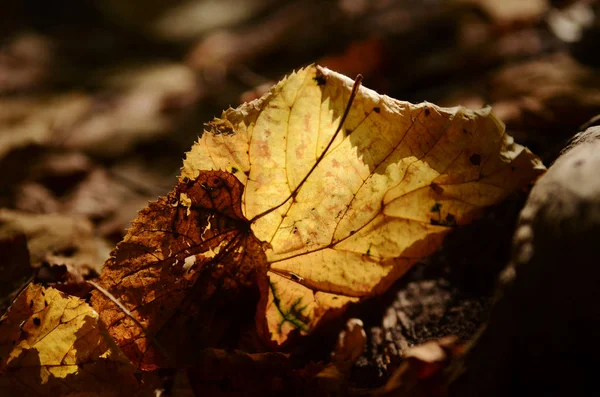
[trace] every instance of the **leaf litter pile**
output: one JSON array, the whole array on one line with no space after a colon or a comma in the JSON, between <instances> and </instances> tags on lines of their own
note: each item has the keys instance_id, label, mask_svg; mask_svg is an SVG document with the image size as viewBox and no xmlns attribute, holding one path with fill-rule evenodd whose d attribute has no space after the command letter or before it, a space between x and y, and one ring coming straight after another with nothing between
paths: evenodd
<instances>
[{"instance_id":1,"label":"leaf litter pile","mask_svg":"<svg viewBox=\"0 0 600 397\"><path fill-rule=\"evenodd\" d=\"M443 108L426 102L415 105L380 95L355 81L321 66L310 66L289 75L260 98L224 112L220 118L213 120L185 157L177 185L166 197L161 197L142 209L103 267L88 301L39 284L28 284L13 301L0 326L0 369L5 387L47 395L146 395L160 385L161 371L187 370L192 388L200 395L213 392L227 374L230 389L250 393L347 394L350 371L365 347L365 335L360 320L349 320L335 347L328 345L332 355L314 354L314 348L323 349L319 335L338 332L349 308L383 293L418 262L437 252L447 235L478 218L486 208L500 203L514 192L523 191L545 170L540 160L526 148L514 142L489 107L476 111L461 107ZM444 361L445 352L455 351L455 342L446 340L432 347ZM417 369L401 366L397 378Z\"/></svg>"},{"instance_id":2,"label":"leaf litter pile","mask_svg":"<svg viewBox=\"0 0 600 397\"><path fill-rule=\"evenodd\" d=\"M300 395L499 397L519 395L597 396L600 269L595 248L600 234L600 145L599 2L595 0L505 0L389 1L221 0L50 2L32 0L1 5L0 61L0 396L85 396ZM538 159L509 137L534 152L549 168L544 172Z\"/></svg>"}]
</instances>

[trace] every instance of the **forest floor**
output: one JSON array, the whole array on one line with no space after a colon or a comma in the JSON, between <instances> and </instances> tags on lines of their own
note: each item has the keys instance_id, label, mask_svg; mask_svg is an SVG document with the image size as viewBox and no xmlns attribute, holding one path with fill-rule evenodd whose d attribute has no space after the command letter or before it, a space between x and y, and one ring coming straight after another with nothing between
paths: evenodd
<instances>
[{"instance_id":1,"label":"forest floor","mask_svg":"<svg viewBox=\"0 0 600 397\"><path fill-rule=\"evenodd\" d=\"M256 98L289 72L315 62L352 78L362 73L365 86L396 99L478 109L489 104L517 142L531 149L549 167L572 135L594 124L593 118L600 113L600 25L596 16L600 10L596 1L406 0L351 1L193 0L172 2L108 1L67 3L32 0L1 6L0 79L0 253L3 278L0 288L0 308L3 313L25 281L34 279L85 297L91 288L80 281L97 277L112 248L119 242L140 209L173 189L185 155L210 121L224 110ZM452 334L466 344L489 316L499 273L510 260L513 234L528 192L517 192L473 223L450 235L441 250L395 283L385 294L352 308L347 315L363 320L368 346L355 363L348 383L356 390L383 386L411 347ZM172 395L191 395L185 385L176 387Z\"/></svg>"}]
</instances>

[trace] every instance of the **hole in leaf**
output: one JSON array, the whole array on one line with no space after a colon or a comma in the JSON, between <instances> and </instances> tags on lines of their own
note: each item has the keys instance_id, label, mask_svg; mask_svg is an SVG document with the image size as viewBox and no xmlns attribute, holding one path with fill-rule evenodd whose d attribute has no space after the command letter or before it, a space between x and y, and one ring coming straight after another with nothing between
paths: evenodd
<instances>
[{"instance_id":1,"label":"hole in leaf","mask_svg":"<svg viewBox=\"0 0 600 397\"><path fill-rule=\"evenodd\" d=\"M481 163L481 156L477 153L473 153L469 158L470 163L474 165L475 166L479 166Z\"/></svg>"}]
</instances>

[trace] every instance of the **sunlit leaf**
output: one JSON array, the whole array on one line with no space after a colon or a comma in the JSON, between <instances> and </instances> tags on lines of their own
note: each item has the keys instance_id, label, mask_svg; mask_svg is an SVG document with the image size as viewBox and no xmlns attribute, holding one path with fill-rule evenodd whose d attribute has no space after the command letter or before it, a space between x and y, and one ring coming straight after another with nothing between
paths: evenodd
<instances>
[{"instance_id":1,"label":"sunlit leaf","mask_svg":"<svg viewBox=\"0 0 600 397\"><path fill-rule=\"evenodd\" d=\"M489 108L474 112L463 108L441 108L429 103L414 104L398 101L361 87L351 102L352 80L324 68L310 65L280 82L260 99L224 112L220 119L215 119L186 157L178 186L168 195L143 210L104 268L101 284L133 314L145 330L106 297L95 292L93 302L118 345L144 368L166 365L187 346L190 353L198 346L227 346L249 329L247 306L257 304L256 327L265 342L275 347L284 343L293 335L308 334L326 318L337 315L350 303L382 292L419 260L435 252L448 232L473 220L484 207L499 203L511 192L526 186L545 169L537 157L511 139ZM350 101L348 117L341 117Z\"/></svg>"},{"instance_id":2,"label":"sunlit leaf","mask_svg":"<svg viewBox=\"0 0 600 397\"><path fill-rule=\"evenodd\" d=\"M141 391L141 385L134 375L134 368L126 358L111 347L110 339L99 323L97 313L82 299L71 297L51 288L30 284L21 293L0 321L0 384L3 390L11 391L8 395L49 396L87 395L100 396L132 396Z\"/></svg>"}]
</instances>

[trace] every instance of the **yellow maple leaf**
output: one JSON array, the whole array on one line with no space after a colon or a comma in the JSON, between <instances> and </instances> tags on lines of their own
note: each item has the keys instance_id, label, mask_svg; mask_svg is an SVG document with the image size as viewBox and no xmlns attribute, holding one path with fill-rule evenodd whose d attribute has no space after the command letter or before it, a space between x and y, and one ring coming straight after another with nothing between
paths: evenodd
<instances>
[{"instance_id":1,"label":"yellow maple leaf","mask_svg":"<svg viewBox=\"0 0 600 397\"><path fill-rule=\"evenodd\" d=\"M284 79L261 99L224 112L220 120L215 120L185 159L180 179L195 179L201 170L221 170L233 173L245 187L241 205L256 238L269 244L266 254L269 265L269 297L265 307L267 327L275 341L282 344L292 330L311 331L325 313L362 297L381 292L419 260L435 251L452 227L470 222L483 207L499 203L511 192L531 182L544 168L539 159L505 133L504 126L488 108L473 112L462 107L441 108L429 103L413 104L396 100L361 87L344 122L341 133L334 137L350 95L353 81L325 68L310 66ZM295 191L333 138L331 147L299 189Z\"/></svg>"},{"instance_id":2,"label":"yellow maple leaf","mask_svg":"<svg viewBox=\"0 0 600 397\"><path fill-rule=\"evenodd\" d=\"M102 396L132 396L140 390L140 385L134 376L134 367L125 357L110 348L110 338L99 326L97 313L81 299L63 294L56 289L30 284L20 294L4 316L0 320L0 388L16 395L47 396L85 395Z\"/></svg>"},{"instance_id":3,"label":"yellow maple leaf","mask_svg":"<svg viewBox=\"0 0 600 397\"><path fill-rule=\"evenodd\" d=\"M472 220L484 207L496 204L513 191L527 185L545 169L538 158L527 149L514 143L489 108L474 112L463 108L441 108L429 103L409 104L354 85L352 80L322 67L310 66L285 78L260 99L226 111L212 123L185 158L178 186L172 192L142 210L105 265L98 284L123 305L127 313L104 293L94 292L92 302L119 348L143 369L185 364L194 359L196 349L207 347L232 348L253 326L270 346L280 346L294 334L308 334L327 317L337 314L350 303L383 291L419 260L435 251L449 231Z\"/></svg>"}]
</instances>

